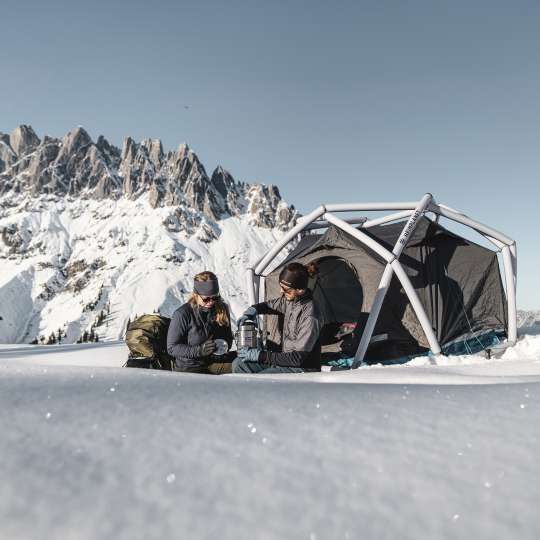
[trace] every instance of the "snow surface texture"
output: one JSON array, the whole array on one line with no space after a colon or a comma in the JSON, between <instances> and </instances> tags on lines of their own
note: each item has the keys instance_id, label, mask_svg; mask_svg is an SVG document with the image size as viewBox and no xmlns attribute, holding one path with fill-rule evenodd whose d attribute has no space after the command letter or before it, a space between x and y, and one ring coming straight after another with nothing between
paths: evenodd
<instances>
[{"instance_id":1,"label":"snow surface texture","mask_svg":"<svg viewBox=\"0 0 540 540\"><path fill-rule=\"evenodd\" d=\"M361 368L354 371L298 375L227 375L219 377L118 368L127 357L122 343L39 347L10 345L0 347L0 416L2 429L0 471L0 538L5 539L201 539L470 539L539 539L540 468L538 461L540 430L540 335L525 335L497 361L476 357L454 357L432 366L423 358L403 366Z\"/></svg>"}]
</instances>

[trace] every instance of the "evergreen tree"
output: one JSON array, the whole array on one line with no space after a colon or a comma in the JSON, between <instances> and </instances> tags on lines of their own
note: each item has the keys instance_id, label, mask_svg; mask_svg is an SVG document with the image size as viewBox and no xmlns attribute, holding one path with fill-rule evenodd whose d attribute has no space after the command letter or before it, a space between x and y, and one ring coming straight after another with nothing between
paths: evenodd
<instances>
[{"instance_id":1,"label":"evergreen tree","mask_svg":"<svg viewBox=\"0 0 540 540\"><path fill-rule=\"evenodd\" d=\"M85 330L83 334L82 340L84 343L88 342L88 332Z\"/></svg>"}]
</instances>

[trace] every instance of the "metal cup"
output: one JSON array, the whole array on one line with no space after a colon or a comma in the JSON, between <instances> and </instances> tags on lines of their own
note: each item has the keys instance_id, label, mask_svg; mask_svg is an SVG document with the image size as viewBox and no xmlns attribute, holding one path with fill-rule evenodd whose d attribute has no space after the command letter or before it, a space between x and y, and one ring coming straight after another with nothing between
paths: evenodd
<instances>
[{"instance_id":1,"label":"metal cup","mask_svg":"<svg viewBox=\"0 0 540 540\"><path fill-rule=\"evenodd\" d=\"M219 356L221 356L228 352L228 346L227 342L223 339L215 339L216 350L215 350L213 354Z\"/></svg>"}]
</instances>

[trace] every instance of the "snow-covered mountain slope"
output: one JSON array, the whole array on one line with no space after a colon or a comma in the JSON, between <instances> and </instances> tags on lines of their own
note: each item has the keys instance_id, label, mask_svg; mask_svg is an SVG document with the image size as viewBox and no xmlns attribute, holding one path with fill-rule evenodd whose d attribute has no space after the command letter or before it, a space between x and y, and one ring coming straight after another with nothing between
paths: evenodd
<instances>
[{"instance_id":1,"label":"snow-covered mountain slope","mask_svg":"<svg viewBox=\"0 0 540 540\"><path fill-rule=\"evenodd\" d=\"M203 270L213 270L220 278L222 294L236 315L246 304L244 272L247 265L263 254L296 220L297 212L283 201L276 186L240 184L220 166L209 176L194 152L184 144L175 152L164 153L159 140L146 140L139 144L127 137L122 151L112 146L101 136L95 144L82 128L75 129L61 140L45 137L41 142L29 126L21 126L10 135L0 135L0 343L28 343L60 331L63 342L73 343L92 327L101 340L121 339L128 320L138 314L157 310L168 316L190 295L193 275Z\"/></svg>"}]
</instances>

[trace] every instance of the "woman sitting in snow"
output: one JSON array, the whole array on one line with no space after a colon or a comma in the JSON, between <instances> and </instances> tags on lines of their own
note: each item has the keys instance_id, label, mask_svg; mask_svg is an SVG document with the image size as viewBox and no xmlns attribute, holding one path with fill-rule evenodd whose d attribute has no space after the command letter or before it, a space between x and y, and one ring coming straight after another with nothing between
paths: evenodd
<instances>
[{"instance_id":1,"label":"woman sitting in snow","mask_svg":"<svg viewBox=\"0 0 540 540\"><path fill-rule=\"evenodd\" d=\"M219 294L219 284L216 275L208 271L197 274L194 278L193 294L189 300L174 312L169 328L167 338L167 350L175 359L176 371L196 373L209 373L213 374L230 373L234 353L217 355L216 344L217 339L226 341L229 350L233 339L230 323L230 315L228 307Z\"/></svg>"}]
</instances>

